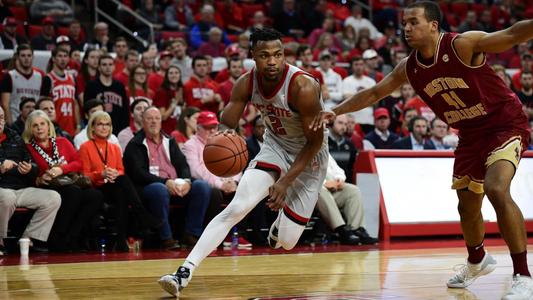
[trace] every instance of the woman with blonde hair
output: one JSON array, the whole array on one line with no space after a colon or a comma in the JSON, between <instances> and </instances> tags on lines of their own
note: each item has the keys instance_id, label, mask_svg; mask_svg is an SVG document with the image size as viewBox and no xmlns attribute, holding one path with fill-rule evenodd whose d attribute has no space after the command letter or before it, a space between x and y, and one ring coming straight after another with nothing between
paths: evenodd
<instances>
[{"instance_id":1,"label":"woman with blonde hair","mask_svg":"<svg viewBox=\"0 0 533 300\"><path fill-rule=\"evenodd\" d=\"M81 161L75 147L65 138L56 136L54 126L44 111L36 110L27 117L23 138L29 151L39 170L36 183L38 187L56 190L62 196L61 206L57 214L48 242L51 249L59 251L74 251L80 248L82 240L82 231L85 225L90 224L91 220L95 217L103 202L103 196L100 192L92 188L84 188L64 180L66 175L75 174L81 171Z\"/></svg>"},{"instance_id":2,"label":"woman with blonde hair","mask_svg":"<svg viewBox=\"0 0 533 300\"><path fill-rule=\"evenodd\" d=\"M119 146L107 141L112 132L112 123L110 115L107 112L99 111L92 114L88 123L87 132L89 140L80 146L80 152L83 174L90 178L94 186L103 193L105 202L114 205L114 218L117 232L112 232L118 236L115 245L115 250L120 251L128 251L128 247L126 242L128 230L128 207L131 206L132 210L138 221L139 225L141 231L146 231L153 227L159 227L162 223L149 214L142 204L130 179L124 173L124 168L122 160L122 152Z\"/></svg>"}]
</instances>

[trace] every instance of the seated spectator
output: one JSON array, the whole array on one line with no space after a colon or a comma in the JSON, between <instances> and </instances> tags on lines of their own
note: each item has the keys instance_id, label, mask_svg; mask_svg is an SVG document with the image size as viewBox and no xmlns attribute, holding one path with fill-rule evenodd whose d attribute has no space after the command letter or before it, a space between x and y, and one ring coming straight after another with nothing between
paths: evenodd
<instances>
[{"instance_id":1,"label":"seated spectator","mask_svg":"<svg viewBox=\"0 0 533 300\"><path fill-rule=\"evenodd\" d=\"M373 40L380 38L383 34L377 30L377 28L367 19L362 16L362 8L358 5L354 5L352 8L352 15L344 21L344 26L349 25L353 27L359 37L361 28L367 28L370 33L370 38Z\"/></svg>"},{"instance_id":2,"label":"seated spectator","mask_svg":"<svg viewBox=\"0 0 533 300\"><path fill-rule=\"evenodd\" d=\"M415 116L409 121L408 128L410 133L409 136L396 140L393 144L391 148L393 149L416 150L435 150L435 146L429 141L425 138L427 134L428 128L428 120L421 116Z\"/></svg>"},{"instance_id":3,"label":"seated spectator","mask_svg":"<svg viewBox=\"0 0 533 300\"><path fill-rule=\"evenodd\" d=\"M327 87L329 98L324 100L324 104L326 108L330 108L343 100L342 89L342 80L341 76L332 69L332 54L327 50L323 50L320 55L319 67L317 68L321 73L324 79L324 83Z\"/></svg>"},{"instance_id":4,"label":"seated spectator","mask_svg":"<svg viewBox=\"0 0 533 300\"><path fill-rule=\"evenodd\" d=\"M326 18L323 22L321 28L317 28L312 31L308 38L308 43L309 41L310 46L314 48L317 44L321 36L326 33L334 34L336 30L335 25L335 19L331 18ZM338 40L336 35L332 35L333 44L336 48L341 49L342 49L342 45L339 40Z\"/></svg>"},{"instance_id":5,"label":"seated spectator","mask_svg":"<svg viewBox=\"0 0 533 300\"><path fill-rule=\"evenodd\" d=\"M193 59L192 64L194 73L189 81L185 82L183 90L184 99L187 106L194 106L199 108L202 110L208 110L217 113L222 110L224 103L218 91L218 85L214 81L210 79L209 74L208 59L204 56L197 56Z\"/></svg>"},{"instance_id":6,"label":"seated spectator","mask_svg":"<svg viewBox=\"0 0 533 300\"><path fill-rule=\"evenodd\" d=\"M417 111L418 115L422 116L423 117L428 121L433 120L436 116L435 114L427 104L417 95L416 94L413 98L409 99L405 102L404 107L406 109L411 108L415 108Z\"/></svg>"},{"instance_id":7,"label":"seated spectator","mask_svg":"<svg viewBox=\"0 0 533 300\"><path fill-rule=\"evenodd\" d=\"M22 135L23 132L25 127L25 123L27 118L29 114L35 110L36 102L34 98L22 97L21 96L21 101L19 105L19 108L20 114L16 120L10 127L13 131L14 130L17 134Z\"/></svg>"},{"instance_id":8,"label":"seated spectator","mask_svg":"<svg viewBox=\"0 0 533 300\"><path fill-rule=\"evenodd\" d=\"M394 133L389 130L390 122L390 116L388 110L385 108L379 108L374 111L374 120L375 126L374 130L368 133L365 137L364 142L364 150L383 149L391 149L393 144L399 137Z\"/></svg>"},{"instance_id":9,"label":"seated spectator","mask_svg":"<svg viewBox=\"0 0 533 300\"><path fill-rule=\"evenodd\" d=\"M131 71L131 75L128 80L128 84L126 87L126 94L129 100L129 103L131 103L138 97L142 97L154 100L155 92L148 88L148 84L147 80L148 76L148 71L140 64L133 67Z\"/></svg>"},{"instance_id":10,"label":"seated spectator","mask_svg":"<svg viewBox=\"0 0 533 300\"><path fill-rule=\"evenodd\" d=\"M72 143L73 143L73 138L69 133L62 129L58 123L56 121L56 112L54 103L51 97L41 97L41 99L37 102L36 107L36 109L41 110L46 113L47 117L49 118L53 125L55 133L57 136L66 138L66 139Z\"/></svg>"},{"instance_id":11,"label":"seated spectator","mask_svg":"<svg viewBox=\"0 0 533 300\"><path fill-rule=\"evenodd\" d=\"M126 241L128 234L128 208L130 205L136 221L139 223L139 228L142 232L153 228L157 228L161 226L162 222L151 216L142 204L136 191L128 176L124 175L124 167L122 161L122 153L119 146L108 142L111 136L111 117L105 112L102 110L92 113L86 129L89 140L83 143L80 148L80 157L82 164L83 174L90 178L93 185L103 193L105 202L114 206L114 215L117 238L115 246L116 251L127 252L129 249Z\"/></svg>"},{"instance_id":12,"label":"seated spectator","mask_svg":"<svg viewBox=\"0 0 533 300\"><path fill-rule=\"evenodd\" d=\"M164 12L164 22L165 28L173 30L185 31L194 24L194 18L193 13L186 0L175 0L173 5L168 5Z\"/></svg>"},{"instance_id":13,"label":"seated spectator","mask_svg":"<svg viewBox=\"0 0 533 300\"><path fill-rule=\"evenodd\" d=\"M340 43L340 48L342 51L342 57L346 57L350 51L356 47L357 36L353 27L349 25L344 25L342 30L341 32L337 32L335 35L337 39Z\"/></svg>"},{"instance_id":14,"label":"seated spectator","mask_svg":"<svg viewBox=\"0 0 533 300\"><path fill-rule=\"evenodd\" d=\"M189 106L182 112L178 120L176 130L171 133L171 135L175 140L182 151L184 143L188 141L196 132L197 123L197 119L200 113L200 109L193 106Z\"/></svg>"},{"instance_id":15,"label":"seated spectator","mask_svg":"<svg viewBox=\"0 0 533 300\"><path fill-rule=\"evenodd\" d=\"M69 4L64 1L60 0L35 0L31 3L30 10L30 16L32 20L36 23L44 18L51 18L57 22L62 25L66 25L70 24L73 20L74 13L72 8Z\"/></svg>"},{"instance_id":16,"label":"seated spectator","mask_svg":"<svg viewBox=\"0 0 533 300\"><path fill-rule=\"evenodd\" d=\"M163 27L163 21L159 13L159 6L154 4L154 0L144 0L141 5L143 5L135 11L138 13L138 14L153 25L154 31L160 31ZM137 20L136 25L137 31L141 37L147 40L152 40L153 37L150 34L150 30L148 26L143 22Z\"/></svg>"},{"instance_id":17,"label":"seated spectator","mask_svg":"<svg viewBox=\"0 0 533 300\"><path fill-rule=\"evenodd\" d=\"M253 30L257 29L261 29L265 26L266 20L265 13L261 10L259 10L254 13L250 25L245 32L245 35L250 36Z\"/></svg>"},{"instance_id":18,"label":"seated spectator","mask_svg":"<svg viewBox=\"0 0 533 300\"><path fill-rule=\"evenodd\" d=\"M248 20L245 20L245 16L241 7L239 3L234 3L237 1L229 0L224 0L223 2L216 6L219 13L224 22L224 26L228 31L230 33L234 34L238 34L243 33L245 28L245 24L247 24Z\"/></svg>"},{"instance_id":19,"label":"seated spectator","mask_svg":"<svg viewBox=\"0 0 533 300\"><path fill-rule=\"evenodd\" d=\"M379 68L379 57L377 52L373 49L368 49L363 52L363 53L362 57L364 61L366 66L366 70L365 75L366 75L373 79L376 83L382 80L384 77L383 73L378 70Z\"/></svg>"},{"instance_id":20,"label":"seated spectator","mask_svg":"<svg viewBox=\"0 0 533 300\"><path fill-rule=\"evenodd\" d=\"M533 72L533 54L532 54L528 52L522 55L520 65L521 63L521 67L519 71L515 73L512 77L512 81L513 91L517 91L521 90L522 87L520 81L521 77L521 73L525 71Z\"/></svg>"},{"instance_id":21,"label":"seated spectator","mask_svg":"<svg viewBox=\"0 0 533 300\"><path fill-rule=\"evenodd\" d=\"M104 111L104 106L103 101L96 99L91 99L84 103L83 109L85 113L85 117L88 121L93 114L99 111ZM89 135L87 131L88 127L89 126L85 126L74 138L74 146L79 150L82 144L89 140ZM113 144L119 145L119 141L115 135L111 134L109 137L109 142Z\"/></svg>"},{"instance_id":22,"label":"seated spectator","mask_svg":"<svg viewBox=\"0 0 533 300\"><path fill-rule=\"evenodd\" d=\"M84 50L90 47L104 50L107 54L113 51L113 44L109 36L109 25L104 22L99 22L94 25L93 30L94 35L94 39L84 45Z\"/></svg>"},{"instance_id":23,"label":"seated spectator","mask_svg":"<svg viewBox=\"0 0 533 300\"><path fill-rule=\"evenodd\" d=\"M126 87L128 86L130 75L133 74L133 70L138 64L139 66L139 53L135 50L129 50L126 55L125 67L123 68L122 72L118 73L113 72L113 79L114 79L120 82Z\"/></svg>"},{"instance_id":24,"label":"seated spectator","mask_svg":"<svg viewBox=\"0 0 533 300\"><path fill-rule=\"evenodd\" d=\"M532 121L533 119L533 73L529 71L523 71L520 76L521 88L516 94L522 103L524 110L528 116L529 120Z\"/></svg>"},{"instance_id":25,"label":"seated spectator","mask_svg":"<svg viewBox=\"0 0 533 300\"><path fill-rule=\"evenodd\" d=\"M81 25L79 21L74 19L69 25L68 30L68 35L72 49L75 50L84 51L83 47L86 43L86 39L83 37L82 32Z\"/></svg>"},{"instance_id":26,"label":"seated spectator","mask_svg":"<svg viewBox=\"0 0 533 300\"><path fill-rule=\"evenodd\" d=\"M352 113L349 113L345 114L347 118L345 137L351 140L357 150L363 150L363 138L361 133L362 131L359 124L356 121L355 115Z\"/></svg>"},{"instance_id":27,"label":"seated spectator","mask_svg":"<svg viewBox=\"0 0 533 300\"><path fill-rule=\"evenodd\" d=\"M0 107L0 147L3 149L0 152L0 175L0 257L7 254L3 239L7 237L8 225L9 220L17 207L24 207L36 210L21 237L31 238L33 245L33 250L41 250L46 251L45 246L52 228L58 210L61 204L61 199L59 194L55 191L36 188L32 187L37 175L37 167L31 163L31 158L22 139L16 132L5 127L5 122L4 111Z\"/></svg>"},{"instance_id":28,"label":"seated spectator","mask_svg":"<svg viewBox=\"0 0 533 300\"><path fill-rule=\"evenodd\" d=\"M176 65L171 65L167 70L163 83L156 94L153 105L160 109L162 117L162 128L165 133L169 135L176 129L177 121L181 113L182 108L184 104L183 93L183 84L181 78L181 70Z\"/></svg>"},{"instance_id":29,"label":"seated spectator","mask_svg":"<svg viewBox=\"0 0 533 300\"><path fill-rule=\"evenodd\" d=\"M145 109L149 107L150 105L149 99L143 98L136 98L130 106L131 113L132 117L132 121L130 125L122 130L118 135L119 144L123 153L126 147L129 142L138 131L142 129L143 124L142 123L142 115Z\"/></svg>"},{"instance_id":30,"label":"seated spectator","mask_svg":"<svg viewBox=\"0 0 533 300\"><path fill-rule=\"evenodd\" d=\"M244 72L243 65L243 61L236 56L231 57L233 58L228 59L228 68L226 69L228 76L226 80L220 81L219 89L219 93L225 106L229 101L231 96L231 92L236 81ZM216 78L219 78L218 73ZM221 71L219 74L223 72Z\"/></svg>"},{"instance_id":31,"label":"seated spectator","mask_svg":"<svg viewBox=\"0 0 533 300\"><path fill-rule=\"evenodd\" d=\"M148 74L152 73L156 71L155 60L155 59L157 52L157 48L155 48L155 51L149 49L149 50L142 53L141 57L140 64L148 73Z\"/></svg>"},{"instance_id":32,"label":"seated spectator","mask_svg":"<svg viewBox=\"0 0 533 300\"><path fill-rule=\"evenodd\" d=\"M46 17L41 21L42 27L42 32L31 40L31 45L34 50L45 50L52 51L56 46L55 40L56 36L55 28L55 24L54 20L50 17Z\"/></svg>"},{"instance_id":33,"label":"seated spectator","mask_svg":"<svg viewBox=\"0 0 533 300\"><path fill-rule=\"evenodd\" d=\"M204 216L210 202L211 189L205 180L191 180L190 170L185 157L178 147L175 141L162 134L161 127L161 112L155 107L148 107L143 114L143 129L136 134L128 144L124 153L123 160L126 172L140 193L148 208L155 217L163 220L163 224L159 232L162 247L166 249L176 249L180 246L173 236L168 217L170 203L179 203L187 206L187 213L185 219L185 231L183 239L188 245L194 245L203 230Z\"/></svg>"},{"instance_id":34,"label":"seated spectator","mask_svg":"<svg viewBox=\"0 0 533 300\"><path fill-rule=\"evenodd\" d=\"M38 187L50 188L58 192L62 199L60 208L56 216L54 224L47 243L53 250L62 251L76 251L81 248L82 240L82 232L91 222L101 208L104 199L100 192L92 188L82 187L76 184L60 185L53 185L60 176L81 172L81 162L78 153L71 143L65 138L56 136L52 122L42 110L36 110L29 115L23 136L27 148L38 167L38 176L35 182Z\"/></svg>"},{"instance_id":35,"label":"seated spectator","mask_svg":"<svg viewBox=\"0 0 533 300\"><path fill-rule=\"evenodd\" d=\"M365 74L365 64L363 58L359 56L356 56L351 59L351 67L352 75L349 76L343 79L342 84L342 100L350 97L360 90L367 89L375 85L376 81ZM373 106L368 107L354 113L355 118L362 128L363 132L367 133L371 131L374 124L373 111Z\"/></svg>"},{"instance_id":36,"label":"seated spectator","mask_svg":"<svg viewBox=\"0 0 533 300\"><path fill-rule=\"evenodd\" d=\"M171 45L172 53L174 57L170 63L178 66L182 72L182 81L187 82L191 77L193 73L193 68L192 59L187 54L187 48L188 46L186 41L182 38L178 38L173 41Z\"/></svg>"},{"instance_id":37,"label":"seated spectator","mask_svg":"<svg viewBox=\"0 0 533 300\"><path fill-rule=\"evenodd\" d=\"M416 108L410 107L406 107L408 108L404 108L402 116L400 118L402 121L401 127L400 127L398 132L400 137L406 137L410 135L409 127L409 123L414 116L419 116L419 114Z\"/></svg>"},{"instance_id":38,"label":"seated spectator","mask_svg":"<svg viewBox=\"0 0 533 300\"><path fill-rule=\"evenodd\" d=\"M217 27L211 27L208 32L208 40L202 43L198 49L196 54L205 56L208 55L214 57L224 57L226 45L222 41L222 34L223 34L222 30Z\"/></svg>"},{"instance_id":39,"label":"seated spectator","mask_svg":"<svg viewBox=\"0 0 533 300\"><path fill-rule=\"evenodd\" d=\"M190 33L190 39L192 47L196 49L200 47L202 43L208 41L209 31L212 27L219 27L215 21L215 12L214 7L206 3L201 9L201 18L196 24L192 26ZM224 44L228 45L230 42L225 32L222 30L222 40Z\"/></svg>"},{"instance_id":40,"label":"seated spectator","mask_svg":"<svg viewBox=\"0 0 533 300\"><path fill-rule=\"evenodd\" d=\"M313 55L314 59L320 59L320 54L324 51L328 50L330 52L332 60L333 61L341 60L342 58L339 54L343 52L341 50L335 43L333 34L328 32L324 32L319 38L314 48Z\"/></svg>"},{"instance_id":41,"label":"seated spectator","mask_svg":"<svg viewBox=\"0 0 533 300\"><path fill-rule=\"evenodd\" d=\"M252 122L253 127L253 131L251 136L246 139L247 148L249 156L248 157L248 163L258 154L263 143L263 136L265 132L265 125L264 120L259 114Z\"/></svg>"},{"instance_id":42,"label":"seated spectator","mask_svg":"<svg viewBox=\"0 0 533 300\"><path fill-rule=\"evenodd\" d=\"M462 33L468 31L479 30L483 30L483 26L477 21L477 15L475 11L471 10L469 10L466 15L466 16L464 20L459 26L457 30L457 32Z\"/></svg>"},{"instance_id":43,"label":"seated spectator","mask_svg":"<svg viewBox=\"0 0 533 300\"><path fill-rule=\"evenodd\" d=\"M323 99L329 99L330 97L327 87L324 82L324 80L321 72L312 66L313 60L313 54L309 45L302 44L297 48L296 55L299 60L300 60L301 64L300 68L306 72L310 74L320 83L321 87L322 95Z\"/></svg>"},{"instance_id":44,"label":"seated spectator","mask_svg":"<svg viewBox=\"0 0 533 300\"><path fill-rule=\"evenodd\" d=\"M341 167L339 167L331 155L329 155L327 172L323 186L320 191L317 203L317 207L321 217L329 227L338 234L341 244L356 245L361 244L376 244L379 240L369 236L366 230L363 226L365 221L365 216L361 191L356 185L346 182L346 175Z\"/></svg>"},{"instance_id":45,"label":"seated spectator","mask_svg":"<svg viewBox=\"0 0 533 300\"><path fill-rule=\"evenodd\" d=\"M291 36L296 38L300 38L304 36L305 32L305 26L303 21L306 18L302 18L301 13L297 8L295 4L296 0L283 0L282 2L282 6L272 5L271 15L273 19L273 27L279 31L285 36ZM275 2L280 3L281 1L277 1Z\"/></svg>"},{"instance_id":46,"label":"seated spectator","mask_svg":"<svg viewBox=\"0 0 533 300\"><path fill-rule=\"evenodd\" d=\"M0 33L1 49L10 49L15 50L19 44L25 44L28 42L26 38L18 34L16 31L18 24L17 20L12 17L6 17L3 22L3 31L4 32Z\"/></svg>"},{"instance_id":47,"label":"seated spectator","mask_svg":"<svg viewBox=\"0 0 533 300\"><path fill-rule=\"evenodd\" d=\"M113 74L113 76L117 76L116 75L121 73L126 66L126 58L128 53L130 49L126 39L124 37L120 36L115 39L114 47L113 48L113 52L115 52L115 59L114 57L115 68Z\"/></svg>"},{"instance_id":48,"label":"seated spectator","mask_svg":"<svg viewBox=\"0 0 533 300\"><path fill-rule=\"evenodd\" d=\"M444 143L444 138L448 135L448 131L449 127L445 122L438 118L434 118L430 123L430 127L431 133L430 141L434 146L436 150L450 150L451 148L450 146Z\"/></svg>"},{"instance_id":49,"label":"seated spectator","mask_svg":"<svg viewBox=\"0 0 533 300\"><path fill-rule=\"evenodd\" d=\"M332 127L329 130L328 140L329 150L330 153L337 163L344 171L347 178L346 182L352 182L353 168L357 151L351 141L345 137L347 119L346 115L339 115L335 120Z\"/></svg>"}]
</instances>

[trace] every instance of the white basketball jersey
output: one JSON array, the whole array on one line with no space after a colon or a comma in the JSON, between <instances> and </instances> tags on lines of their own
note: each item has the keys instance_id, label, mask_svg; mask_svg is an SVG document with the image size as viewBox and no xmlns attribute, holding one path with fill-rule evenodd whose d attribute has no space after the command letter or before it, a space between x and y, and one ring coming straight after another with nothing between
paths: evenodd
<instances>
[{"instance_id":1,"label":"white basketball jersey","mask_svg":"<svg viewBox=\"0 0 533 300\"><path fill-rule=\"evenodd\" d=\"M301 75L312 76L298 68L287 64L285 66L283 77L277 87L271 95L264 95L261 88L261 80L254 67L251 71L252 87L251 100L255 107L260 111L262 116L265 121L265 132L264 139L265 143L274 142L279 145L289 153L297 155L307 142L303 132L303 126L300 114L291 107L290 101L289 88L294 77ZM325 135L324 144L327 148L327 135ZM321 107L323 107L322 97L320 96Z\"/></svg>"},{"instance_id":2,"label":"white basketball jersey","mask_svg":"<svg viewBox=\"0 0 533 300\"><path fill-rule=\"evenodd\" d=\"M12 89L10 96L10 109L12 116L14 122L17 119L20 113L19 109L19 105L22 97L26 97L33 98L37 101L39 99L42 82L44 74L41 72L34 69L31 76L28 77L20 73L15 69L8 71L9 76L11 77Z\"/></svg>"}]
</instances>

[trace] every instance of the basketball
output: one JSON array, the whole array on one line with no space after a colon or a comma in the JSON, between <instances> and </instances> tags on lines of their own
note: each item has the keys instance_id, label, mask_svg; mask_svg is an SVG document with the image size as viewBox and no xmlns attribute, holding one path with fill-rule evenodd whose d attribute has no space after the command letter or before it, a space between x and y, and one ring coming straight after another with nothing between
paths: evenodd
<instances>
[{"instance_id":1,"label":"basketball","mask_svg":"<svg viewBox=\"0 0 533 300\"><path fill-rule=\"evenodd\" d=\"M224 134L220 133L208 138L203 153L204 162L208 170L213 174L220 177L231 177L241 172L246 167L248 160L248 152L246 144L243 138L234 134Z\"/></svg>"}]
</instances>

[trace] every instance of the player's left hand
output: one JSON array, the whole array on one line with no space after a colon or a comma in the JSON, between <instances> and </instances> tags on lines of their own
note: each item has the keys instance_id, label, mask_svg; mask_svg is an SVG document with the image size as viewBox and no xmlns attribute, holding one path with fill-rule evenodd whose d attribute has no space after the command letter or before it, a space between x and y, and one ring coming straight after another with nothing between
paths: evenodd
<instances>
[{"instance_id":1,"label":"player's left hand","mask_svg":"<svg viewBox=\"0 0 533 300\"><path fill-rule=\"evenodd\" d=\"M270 209L274 211L277 211L285 206L285 199L287 191L289 184L287 184L280 180L279 179L276 183L269 188L269 197L267 201L267 204Z\"/></svg>"}]
</instances>

